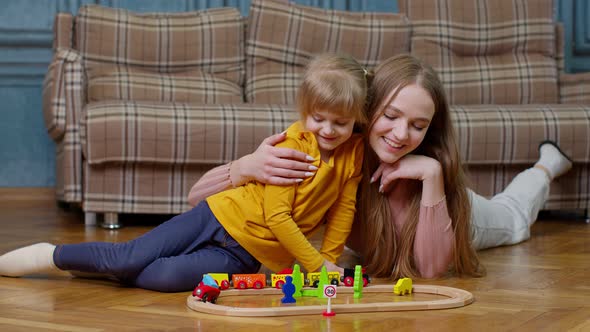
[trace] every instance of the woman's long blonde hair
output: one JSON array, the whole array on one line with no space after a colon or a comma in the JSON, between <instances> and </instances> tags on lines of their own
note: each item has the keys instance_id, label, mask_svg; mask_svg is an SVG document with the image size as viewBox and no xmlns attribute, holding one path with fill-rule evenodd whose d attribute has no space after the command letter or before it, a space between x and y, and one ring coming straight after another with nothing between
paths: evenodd
<instances>
[{"instance_id":1,"label":"woman's long blonde hair","mask_svg":"<svg viewBox=\"0 0 590 332\"><path fill-rule=\"evenodd\" d=\"M410 55L400 55L386 60L377 67L368 93L367 112L369 123L367 134L372 128L374 123L383 113L386 105L396 98L398 92L406 86L414 84L420 86L430 94L435 106L435 112L429 128L422 143L413 153L430 157L439 161L442 167L447 206L455 235L452 269L459 275L479 276L482 272L476 252L471 245L470 228L471 207L466 188L466 178L462 168L453 126L450 118L449 109L443 87L435 71L417 58ZM363 257L367 272L377 277L420 277L414 263L413 249L419 213L422 190L422 182L408 180L406 190L410 195L408 218L403 227L399 241L396 239L394 225L387 197L378 192L379 180L372 184L368 180L379 165L380 160L368 144L365 150L364 176L358 192L358 208L356 222L360 223ZM397 89L389 99L392 89Z\"/></svg>"}]
</instances>

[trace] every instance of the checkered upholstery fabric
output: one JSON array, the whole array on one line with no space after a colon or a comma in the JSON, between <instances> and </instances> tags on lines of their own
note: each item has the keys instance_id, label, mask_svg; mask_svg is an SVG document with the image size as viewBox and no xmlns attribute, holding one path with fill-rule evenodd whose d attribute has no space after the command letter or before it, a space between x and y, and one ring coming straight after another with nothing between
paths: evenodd
<instances>
[{"instance_id":1,"label":"checkered upholstery fabric","mask_svg":"<svg viewBox=\"0 0 590 332\"><path fill-rule=\"evenodd\" d=\"M268 0L253 0L250 9L248 25L249 29L246 41L247 75L245 90L247 102L294 104L302 72L308 60L315 54L327 52L347 53L353 56L364 66L371 68L377 65L380 61L400 53L408 53L410 28L404 15L390 13L365 13L329 10L293 4L286 1Z\"/></svg>"},{"instance_id":2,"label":"checkered upholstery fabric","mask_svg":"<svg viewBox=\"0 0 590 332\"><path fill-rule=\"evenodd\" d=\"M448 93L450 104L517 104L554 103L558 102L558 82L557 65L555 57L555 26L553 21L552 0L399 0L400 12L406 13L413 27L411 43L411 52L432 65L439 73Z\"/></svg>"},{"instance_id":3,"label":"checkered upholstery fabric","mask_svg":"<svg viewBox=\"0 0 590 332\"><path fill-rule=\"evenodd\" d=\"M85 177L83 210L88 211L127 213L137 213L176 214L186 211L190 208L187 201L187 196L193 184L205 173L216 165L208 164L198 165L178 164L128 163L123 164L107 163L92 166L85 163L84 167Z\"/></svg>"},{"instance_id":4,"label":"checkered upholstery fabric","mask_svg":"<svg viewBox=\"0 0 590 332\"><path fill-rule=\"evenodd\" d=\"M124 100L170 102L185 102L210 104L219 103L238 103L243 102L242 93L242 88L233 82L202 71L196 70L168 73L159 73L145 70L130 66L110 66L94 66L88 70L88 98L89 102L108 100Z\"/></svg>"},{"instance_id":5,"label":"checkered upholstery fabric","mask_svg":"<svg viewBox=\"0 0 590 332\"><path fill-rule=\"evenodd\" d=\"M79 121L85 100L84 79L84 74L79 53L72 49L58 48L47 72L43 86L43 113L46 127L50 136L56 141L56 194L59 200L70 202L82 202L82 158L79 132L81 127Z\"/></svg>"},{"instance_id":6,"label":"checkered upholstery fabric","mask_svg":"<svg viewBox=\"0 0 590 332\"><path fill-rule=\"evenodd\" d=\"M560 102L566 104L577 104L590 105L590 73L577 73L573 74L565 73L560 73Z\"/></svg>"},{"instance_id":7,"label":"checkered upholstery fabric","mask_svg":"<svg viewBox=\"0 0 590 332\"><path fill-rule=\"evenodd\" d=\"M538 160L538 143L548 139L559 142L560 146L575 162L586 163L590 162L590 141L586 138L590 136L590 104L583 105L567 105L554 104L548 105L451 105L451 115L457 131L460 153L466 164L471 165L531 165Z\"/></svg>"},{"instance_id":8,"label":"checkered upholstery fabric","mask_svg":"<svg viewBox=\"0 0 590 332\"><path fill-rule=\"evenodd\" d=\"M85 68L90 68L95 64L113 63L124 65L135 66L160 72L171 72L198 69L241 85L243 80L244 66L243 40L244 36L244 22L237 8L229 7L181 13L157 13L139 14L124 10L92 5L81 6L76 19L76 47L83 56Z\"/></svg>"},{"instance_id":9,"label":"checkered upholstery fabric","mask_svg":"<svg viewBox=\"0 0 590 332\"><path fill-rule=\"evenodd\" d=\"M250 104L230 104L208 105L177 103L131 102L113 101L88 104L82 123L82 131L84 154L90 165L113 162L176 164L219 164L228 162L255 150L263 139L271 135L285 130L290 124L298 119L298 115L293 106Z\"/></svg>"}]
</instances>

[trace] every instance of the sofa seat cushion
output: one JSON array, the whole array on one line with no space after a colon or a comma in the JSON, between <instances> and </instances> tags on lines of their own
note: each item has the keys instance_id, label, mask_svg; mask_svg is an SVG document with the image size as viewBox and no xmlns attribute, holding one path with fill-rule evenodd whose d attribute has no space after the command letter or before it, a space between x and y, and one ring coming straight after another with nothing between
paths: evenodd
<instances>
[{"instance_id":1,"label":"sofa seat cushion","mask_svg":"<svg viewBox=\"0 0 590 332\"><path fill-rule=\"evenodd\" d=\"M558 103L558 73L557 68L555 27L552 0L536 0L532 1L512 0L399 0L400 12L406 13L412 24L411 52L430 64L438 71L448 93L449 104L517 104Z\"/></svg>"},{"instance_id":2,"label":"sofa seat cushion","mask_svg":"<svg viewBox=\"0 0 590 332\"><path fill-rule=\"evenodd\" d=\"M75 33L75 46L83 57L86 67L90 67L92 63L109 63L140 67L159 72L170 72L190 70L200 70L230 81L242 86L244 77L244 47L245 21L236 7L213 8L205 10L173 13L137 13L123 9L118 9L93 5L83 5L76 16Z\"/></svg>"},{"instance_id":3,"label":"sofa seat cushion","mask_svg":"<svg viewBox=\"0 0 590 332\"><path fill-rule=\"evenodd\" d=\"M316 54L328 52L345 53L354 57L363 65L371 69L383 60L397 54L409 52L410 25L404 15L389 13L339 11L299 5L285 1L271 0L253 0L251 4L248 23L248 36L246 40L246 63L247 79L245 87L247 102L293 104L304 66Z\"/></svg>"},{"instance_id":4,"label":"sofa seat cushion","mask_svg":"<svg viewBox=\"0 0 590 332\"><path fill-rule=\"evenodd\" d=\"M451 106L451 115L457 131L460 153L467 165L531 165L538 160L538 146L540 142L549 139L558 142L563 151L577 163L590 163L590 139L590 106L554 104L546 105L477 105Z\"/></svg>"},{"instance_id":5,"label":"sofa seat cushion","mask_svg":"<svg viewBox=\"0 0 590 332\"><path fill-rule=\"evenodd\" d=\"M91 67L87 71L88 83L87 96L89 102L108 100L126 100L145 101L203 103L207 104L218 103L242 103L242 89L236 83L199 70L186 71L167 73L160 73L127 66L104 66Z\"/></svg>"},{"instance_id":6,"label":"sofa seat cushion","mask_svg":"<svg viewBox=\"0 0 590 332\"><path fill-rule=\"evenodd\" d=\"M91 103L85 107L81 121L81 137L84 156L89 165L113 162L118 163L127 163L196 164L218 164L228 162L254 151L262 140L268 136L282 131L299 118L292 106L249 104L232 104L214 105L179 103L161 103L134 101L104 101Z\"/></svg>"}]
</instances>

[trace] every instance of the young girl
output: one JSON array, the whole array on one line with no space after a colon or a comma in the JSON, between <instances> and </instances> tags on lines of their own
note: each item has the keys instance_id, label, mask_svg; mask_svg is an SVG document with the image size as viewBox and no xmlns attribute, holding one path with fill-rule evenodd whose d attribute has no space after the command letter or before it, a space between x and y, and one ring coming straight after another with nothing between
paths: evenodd
<instances>
[{"instance_id":1,"label":"young girl","mask_svg":"<svg viewBox=\"0 0 590 332\"><path fill-rule=\"evenodd\" d=\"M312 60L306 70L298 95L298 104L301 120L288 128L282 146L299 150L312 157L315 174L289 187L253 183L217 194L200 203L192 210L173 218L140 237L125 243L88 243L57 245L42 243L12 251L0 257L0 274L7 276L18 276L55 269L104 273L115 277L122 282L143 288L161 291L185 291L194 288L206 272L253 273L259 270L261 263L275 271L290 267L296 258L307 271L318 271L324 264L331 270L340 269L334 264L341 253L352 225L355 209L357 187L362 175L363 148L362 135L353 133L354 125L361 126L366 122L364 109L367 87L367 73L351 56L323 55ZM326 223L322 247L319 252L306 239L318 229L324 219Z\"/></svg>"},{"instance_id":2,"label":"young girl","mask_svg":"<svg viewBox=\"0 0 590 332\"><path fill-rule=\"evenodd\" d=\"M359 189L358 212L348 244L360 253L368 273L378 277L438 277L450 271L460 275L478 276L484 274L475 250L522 242L530 237L530 228L548 197L550 181L571 169L572 163L553 142L542 142L539 148L540 158L534 166L520 173L504 191L489 200L466 188L455 136L443 87L433 69L411 55L402 55L388 59L375 69L375 75L369 90L367 108L369 123L365 136L367 145L363 179ZM286 184L303 177L307 171L304 155L296 151L283 149L271 146L283 139L280 134L269 138L251 155L246 156L229 165L220 166L206 174L194 185L189 196L191 204L228 187L227 181L219 181L214 185L210 185L220 171L230 169L233 183L237 185L252 178L267 182Z\"/></svg>"}]
</instances>

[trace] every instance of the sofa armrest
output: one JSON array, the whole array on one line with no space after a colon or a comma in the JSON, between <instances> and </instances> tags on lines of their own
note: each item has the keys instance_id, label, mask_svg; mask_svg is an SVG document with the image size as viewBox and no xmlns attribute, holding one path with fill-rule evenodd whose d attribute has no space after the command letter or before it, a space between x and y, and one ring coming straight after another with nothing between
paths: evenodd
<instances>
[{"instance_id":1,"label":"sofa armrest","mask_svg":"<svg viewBox=\"0 0 590 332\"><path fill-rule=\"evenodd\" d=\"M584 73L560 73L559 80L560 104L581 104L590 105L590 72L586 72Z\"/></svg>"},{"instance_id":2,"label":"sofa armrest","mask_svg":"<svg viewBox=\"0 0 590 332\"><path fill-rule=\"evenodd\" d=\"M43 83L43 113L46 127L49 134L56 143L56 193L58 200L70 203L80 203L82 199L83 188L82 169L83 165L82 154L82 142L80 134L80 124L81 114L86 102L86 79L81 56L77 51L65 48L57 48Z\"/></svg>"},{"instance_id":3,"label":"sofa armrest","mask_svg":"<svg viewBox=\"0 0 590 332\"><path fill-rule=\"evenodd\" d=\"M85 101L85 84L84 73L79 53L74 50L61 48L56 50L54 57L48 68L43 84L43 111L46 128L50 136L55 140L59 140L64 136L67 126L78 126L79 115Z\"/></svg>"}]
</instances>

